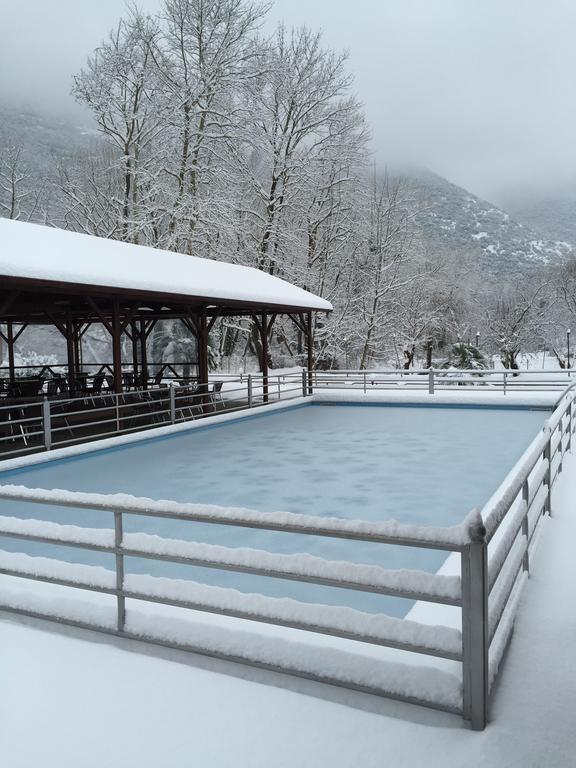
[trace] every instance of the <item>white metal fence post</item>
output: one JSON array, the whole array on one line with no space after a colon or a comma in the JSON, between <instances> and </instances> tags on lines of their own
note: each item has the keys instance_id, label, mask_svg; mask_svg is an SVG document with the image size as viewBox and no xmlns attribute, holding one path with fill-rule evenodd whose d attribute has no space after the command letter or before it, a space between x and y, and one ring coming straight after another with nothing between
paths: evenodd
<instances>
[{"instance_id":1,"label":"white metal fence post","mask_svg":"<svg viewBox=\"0 0 576 768\"><path fill-rule=\"evenodd\" d=\"M117 628L118 632L123 632L125 624L125 598L123 593L124 587L124 558L122 552L123 526L122 521L122 513L116 509L114 512L115 534L115 551L116 573L117 609Z\"/></svg>"},{"instance_id":2,"label":"white metal fence post","mask_svg":"<svg viewBox=\"0 0 576 768\"><path fill-rule=\"evenodd\" d=\"M175 393L175 389L173 385L169 385L169 396L170 418L170 422L175 425L176 419L176 408Z\"/></svg>"},{"instance_id":3,"label":"white metal fence post","mask_svg":"<svg viewBox=\"0 0 576 768\"><path fill-rule=\"evenodd\" d=\"M52 441L51 428L51 416L50 401L45 396L42 406L42 415L44 438L44 446L46 451L51 450Z\"/></svg>"},{"instance_id":4,"label":"white metal fence post","mask_svg":"<svg viewBox=\"0 0 576 768\"><path fill-rule=\"evenodd\" d=\"M508 372L504 371L503 376L503 394L506 395L507 389L507 373Z\"/></svg>"},{"instance_id":5,"label":"white metal fence post","mask_svg":"<svg viewBox=\"0 0 576 768\"><path fill-rule=\"evenodd\" d=\"M429 394L434 394L435 383L434 380L434 372L433 368L430 368L428 374L428 390Z\"/></svg>"},{"instance_id":6,"label":"white metal fence post","mask_svg":"<svg viewBox=\"0 0 576 768\"><path fill-rule=\"evenodd\" d=\"M544 450L543 457L547 464L546 473L544 479L544 483L547 487L547 494L544 509L544 511L551 515L551 495L552 491L551 487L552 481L551 458L551 442L552 434L550 430L549 437Z\"/></svg>"},{"instance_id":7,"label":"white metal fence post","mask_svg":"<svg viewBox=\"0 0 576 768\"><path fill-rule=\"evenodd\" d=\"M483 525L475 531L473 539L462 552L461 557L462 592L463 692L463 715L470 723L473 730L482 730L486 726L487 718L489 683L488 658L489 641L488 630L488 588L487 545L485 539L485 530Z\"/></svg>"},{"instance_id":8,"label":"white metal fence post","mask_svg":"<svg viewBox=\"0 0 576 768\"><path fill-rule=\"evenodd\" d=\"M525 506L525 513L522 522L522 534L526 539L526 549L523 558L523 570L528 573L529 571L529 551L528 547L529 539L529 521L528 517L529 497L529 482L527 478L522 485L522 499Z\"/></svg>"}]
</instances>

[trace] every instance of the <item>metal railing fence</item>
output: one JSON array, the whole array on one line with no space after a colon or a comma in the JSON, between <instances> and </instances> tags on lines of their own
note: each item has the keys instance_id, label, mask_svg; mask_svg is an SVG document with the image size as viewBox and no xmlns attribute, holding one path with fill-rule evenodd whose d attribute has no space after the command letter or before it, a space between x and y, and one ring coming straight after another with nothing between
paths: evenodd
<instances>
[{"instance_id":1,"label":"metal railing fence","mask_svg":"<svg viewBox=\"0 0 576 768\"><path fill-rule=\"evenodd\" d=\"M0 500L111 512L115 524L109 528L92 528L0 515L0 536L9 538L111 554L116 562L114 571L92 566L78 566L57 560L0 552L0 574L112 595L116 600L116 621L114 627L68 616L63 612L8 603L0 595L0 610L27 615L250 664L464 715L474 729L483 729L487 723L489 698L513 625L519 592L530 567L530 552L542 518L552 511L552 490L566 452L571 450L575 425L574 414L575 386L571 385L539 434L481 513L472 512L461 525L451 528L424 528L392 522L377 523L285 513L270 513L73 492L0 485ZM450 691L433 694L423 685L420 693L383 678L377 683L355 678L349 669L346 676L300 666L282 654L260 656L247 645L233 651L205 642L175 640L149 630L144 635L132 628L126 600L155 603L300 630L461 662L462 674ZM177 520L439 550L460 555L460 574L455 576L328 560L310 555L289 555L163 538L145 533L124 533L125 515ZM292 601L288 613L282 599L259 595L255 605L251 595L227 591L224 600L221 588L151 576L143 578L125 572L125 557L160 561L348 589L459 607L461 611L461 628L435 626L333 606L313 605ZM424 667L428 675L436 671Z\"/></svg>"},{"instance_id":2,"label":"metal railing fence","mask_svg":"<svg viewBox=\"0 0 576 768\"><path fill-rule=\"evenodd\" d=\"M267 377L247 375L242 378L212 379L208 385L187 384L176 386L171 384L147 389L134 389L118 394L110 390L94 393L90 391L74 397L38 398L29 401L11 400L6 404L0 404L0 456L5 458L72 445L80 442L130 433L160 426L198 419L225 410L229 413L307 395L308 389L301 374L295 377Z\"/></svg>"},{"instance_id":3,"label":"metal railing fence","mask_svg":"<svg viewBox=\"0 0 576 768\"><path fill-rule=\"evenodd\" d=\"M326 371L314 370L312 379L313 389L351 389L365 393L381 390L406 388L423 391L432 394L439 391L448 391L460 387L471 387L505 394L520 391L563 390L576 378L571 370L539 370L535 371L480 369L430 369L340 370Z\"/></svg>"}]
</instances>

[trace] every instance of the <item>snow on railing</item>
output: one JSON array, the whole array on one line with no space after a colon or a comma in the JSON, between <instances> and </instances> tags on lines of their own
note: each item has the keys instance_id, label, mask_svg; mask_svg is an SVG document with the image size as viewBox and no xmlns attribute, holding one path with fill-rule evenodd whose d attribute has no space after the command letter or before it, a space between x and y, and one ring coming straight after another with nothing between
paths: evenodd
<instances>
[{"instance_id":1,"label":"snow on railing","mask_svg":"<svg viewBox=\"0 0 576 768\"><path fill-rule=\"evenodd\" d=\"M9 589L2 592L0 609L52 619L238 661L462 714L476 730L485 727L489 695L513 622L519 592L529 568L530 548L544 512L550 512L552 486L562 467L562 455L572 447L574 384L565 391L554 413L480 514L473 510L460 525L449 528L420 527L392 521L378 523L289 513L262 513L246 509L140 499L124 494L103 495L59 490L34 489L13 485L0 486L0 500L114 513L114 528L94 528L0 515L0 536L109 553L116 559L113 570L0 551L0 574L112 595L116 601L116 622L114 628L99 605L96 618L83 614L76 601L63 601L61 609L49 599L44 610L38 596L21 597ZM145 533L123 533L126 514L426 548L458 553L461 560L460 576L383 568L379 566L329 560L307 554L285 554L166 538ZM395 596L461 607L461 628L434 626L338 606L308 604L285 598L272 598L170 578L123 573L125 557L165 561ZM131 606L126 613L126 600L153 603L332 636L462 662L462 678L431 668L382 661L333 649L304 646L281 638L200 625L169 617L159 622Z\"/></svg>"}]
</instances>

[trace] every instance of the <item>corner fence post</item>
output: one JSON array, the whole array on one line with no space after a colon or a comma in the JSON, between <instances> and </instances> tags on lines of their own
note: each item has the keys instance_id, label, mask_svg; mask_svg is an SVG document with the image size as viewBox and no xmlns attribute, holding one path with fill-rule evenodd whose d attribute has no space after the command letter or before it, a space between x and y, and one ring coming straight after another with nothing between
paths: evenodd
<instances>
[{"instance_id":1,"label":"corner fence post","mask_svg":"<svg viewBox=\"0 0 576 768\"><path fill-rule=\"evenodd\" d=\"M124 587L124 557L122 553L123 526L122 521L122 513L117 510L114 511L115 533L115 552L116 574L117 610L117 628L118 632L123 632L125 625L125 598L123 593Z\"/></svg>"},{"instance_id":2,"label":"corner fence post","mask_svg":"<svg viewBox=\"0 0 576 768\"><path fill-rule=\"evenodd\" d=\"M44 442L45 450L47 451L51 450L52 441L51 428L51 417L50 402L47 397L45 397L42 404L42 417L44 437Z\"/></svg>"},{"instance_id":3,"label":"corner fence post","mask_svg":"<svg viewBox=\"0 0 576 768\"><path fill-rule=\"evenodd\" d=\"M429 394L434 394L435 385L434 378L434 372L433 368L430 368L428 374L428 390Z\"/></svg>"},{"instance_id":4,"label":"corner fence post","mask_svg":"<svg viewBox=\"0 0 576 768\"><path fill-rule=\"evenodd\" d=\"M489 648L488 625L488 586L487 547L484 527L480 526L473 534L473 540L462 550L461 559L462 592L463 690L463 717L470 721L472 730L483 730L487 724L489 684L488 652Z\"/></svg>"},{"instance_id":5,"label":"corner fence post","mask_svg":"<svg viewBox=\"0 0 576 768\"><path fill-rule=\"evenodd\" d=\"M250 373L247 377L247 393L248 407L252 409L253 403L253 395L252 380L252 376Z\"/></svg>"},{"instance_id":6,"label":"corner fence post","mask_svg":"<svg viewBox=\"0 0 576 768\"><path fill-rule=\"evenodd\" d=\"M175 392L175 388L170 383L169 388L169 400L170 416L170 420L171 424L175 424L176 420L176 411Z\"/></svg>"}]
</instances>

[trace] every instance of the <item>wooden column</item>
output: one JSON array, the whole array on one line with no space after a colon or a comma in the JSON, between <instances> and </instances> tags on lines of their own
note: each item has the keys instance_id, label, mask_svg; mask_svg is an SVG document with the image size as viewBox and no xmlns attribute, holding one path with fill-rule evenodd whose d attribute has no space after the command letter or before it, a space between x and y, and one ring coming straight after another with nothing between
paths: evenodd
<instances>
[{"instance_id":1,"label":"wooden column","mask_svg":"<svg viewBox=\"0 0 576 768\"><path fill-rule=\"evenodd\" d=\"M114 389L117 394L123 392L122 369L121 333L120 314L118 299L114 299L113 303L112 322L113 369L114 379Z\"/></svg>"},{"instance_id":2,"label":"wooden column","mask_svg":"<svg viewBox=\"0 0 576 768\"><path fill-rule=\"evenodd\" d=\"M269 396L269 389L268 374L269 376L268 359L269 352L268 343L268 331L269 331L267 314L263 313L261 317L261 324L260 328L261 334L262 356L262 361L261 363L263 379L263 402L268 402Z\"/></svg>"},{"instance_id":3,"label":"wooden column","mask_svg":"<svg viewBox=\"0 0 576 768\"><path fill-rule=\"evenodd\" d=\"M15 379L15 365L14 342L13 322L8 320L7 325L7 340L8 354L9 374L9 378L12 383Z\"/></svg>"},{"instance_id":4,"label":"wooden column","mask_svg":"<svg viewBox=\"0 0 576 768\"><path fill-rule=\"evenodd\" d=\"M82 366L82 322L73 323L74 355L75 376L76 375L81 372Z\"/></svg>"},{"instance_id":5,"label":"wooden column","mask_svg":"<svg viewBox=\"0 0 576 768\"><path fill-rule=\"evenodd\" d=\"M307 343L307 357L308 379L308 394L312 394L313 388L313 364L314 366L313 355L314 348L313 339L313 329L312 314L310 311L307 315L307 321L306 325L307 331L306 337Z\"/></svg>"},{"instance_id":6,"label":"wooden column","mask_svg":"<svg viewBox=\"0 0 576 768\"><path fill-rule=\"evenodd\" d=\"M135 387L137 380L139 371L138 360L138 328L137 323L134 319L130 324L131 343L132 349L132 358L134 381Z\"/></svg>"},{"instance_id":7,"label":"wooden column","mask_svg":"<svg viewBox=\"0 0 576 768\"><path fill-rule=\"evenodd\" d=\"M74 327L70 318L67 318L65 328L65 335L67 347L67 367L68 371L70 392L73 393L75 386L76 374L75 351Z\"/></svg>"},{"instance_id":8,"label":"wooden column","mask_svg":"<svg viewBox=\"0 0 576 768\"><path fill-rule=\"evenodd\" d=\"M140 323L140 366L142 378L142 383L144 388L147 388L148 373L147 352L147 338L149 332L146 327L146 322L144 318L141 318Z\"/></svg>"},{"instance_id":9,"label":"wooden column","mask_svg":"<svg viewBox=\"0 0 576 768\"><path fill-rule=\"evenodd\" d=\"M198 334L197 338L198 342L198 359L199 381L199 385L207 385L208 383L209 372L208 349L208 327L206 314L203 310L198 319Z\"/></svg>"}]
</instances>

